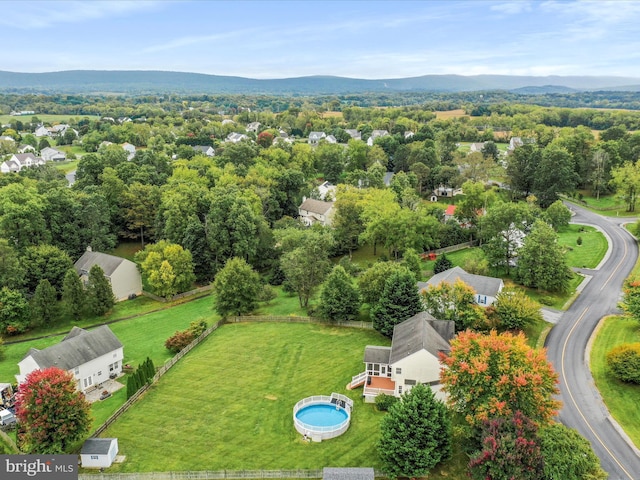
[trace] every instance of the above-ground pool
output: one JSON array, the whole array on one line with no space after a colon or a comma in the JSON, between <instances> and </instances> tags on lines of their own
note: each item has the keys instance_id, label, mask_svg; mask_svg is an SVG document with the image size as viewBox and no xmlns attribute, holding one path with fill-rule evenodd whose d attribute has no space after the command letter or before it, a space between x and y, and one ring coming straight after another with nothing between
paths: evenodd
<instances>
[{"instance_id":1,"label":"above-ground pool","mask_svg":"<svg viewBox=\"0 0 640 480\"><path fill-rule=\"evenodd\" d=\"M335 393L330 396L316 396L308 397L300 401L294 406L293 413L293 418L295 427L298 432L311 440L319 442L323 440L336 437L344 433L348 429L350 421L350 415L353 403L348 397Z\"/></svg>"}]
</instances>

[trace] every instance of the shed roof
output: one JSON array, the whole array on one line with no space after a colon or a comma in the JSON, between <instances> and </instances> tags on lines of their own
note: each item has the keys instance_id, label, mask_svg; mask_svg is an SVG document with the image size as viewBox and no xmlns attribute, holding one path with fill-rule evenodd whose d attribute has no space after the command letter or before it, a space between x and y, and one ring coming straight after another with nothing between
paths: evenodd
<instances>
[{"instance_id":1,"label":"shed roof","mask_svg":"<svg viewBox=\"0 0 640 480\"><path fill-rule=\"evenodd\" d=\"M75 326L60 343L42 350L31 348L25 357L31 356L40 369L50 368L54 366L64 370L70 370L118 349L123 345L106 324L90 331Z\"/></svg>"},{"instance_id":2,"label":"shed roof","mask_svg":"<svg viewBox=\"0 0 640 480\"><path fill-rule=\"evenodd\" d=\"M104 455L108 454L110 449L113 442L117 440L116 438L88 438L84 443L81 450L81 454L100 455Z\"/></svg>"}]
</instances>

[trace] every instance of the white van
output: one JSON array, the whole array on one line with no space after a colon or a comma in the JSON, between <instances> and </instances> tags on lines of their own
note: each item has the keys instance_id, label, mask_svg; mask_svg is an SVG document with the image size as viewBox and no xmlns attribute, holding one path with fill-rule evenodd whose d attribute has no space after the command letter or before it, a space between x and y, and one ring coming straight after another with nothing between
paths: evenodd
<instances>
[{"instance_id":1,"label":"white van","mask_svg":"<svg viewBox=\"0 0 640 480\"><path fill-rule=\"evenodd\" d=\"M5 409L0 411L0 425L8 426L9 425L15 424L17 420L14 414L9 410Z\"/></svg>"}]
</instances>

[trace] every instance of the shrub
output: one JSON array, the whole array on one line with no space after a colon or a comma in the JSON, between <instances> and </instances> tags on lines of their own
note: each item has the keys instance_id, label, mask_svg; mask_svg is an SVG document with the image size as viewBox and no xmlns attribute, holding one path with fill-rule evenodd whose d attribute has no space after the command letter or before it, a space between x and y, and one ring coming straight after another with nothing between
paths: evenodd
<instances>
[{"instance_id":1,"label":"shrub","mask_svg":"<svg viewBox=\"0 0 640 480\"><path fill-rule=\"evenodd\" d=\"M165 341L165 347L170 351L175 354L179 352L192 342L196 338L192 332L188 330L183 331L177 331L170 337Z\"/></svg>"},{"instance_id":2,"label":"shrub","mask_svg":"<svg viewBox=\"0 0 640 480\"><path fill-rule=\"evenodd\" d=\"M634 343L630 344L625 344L617 346L607 353L606 360L608 366L615 377L624 382L640 384L640 343Z\"/></svg>"},{"instance_id":3,"label":"shrub","mask_svg":"<svg viewBox=\"0 0 640 480\"><path fill-rule=\"evenodd\" d=\"M580 246L582 245L583 241L582 237L580 236L578 236L576 242L577 245Z\"/></svg>"},{"instance_id":4,"label":"shrub","mask_svg":"<svg viewBox=\"0 0 640 480\"><path fill-rule=\"evenodd\" d=\"M436 261L434 265L434 274L437 274L447 270L453 267L453 263L448 259L444 253L436 260Z\"/></svg>"},{"instance_id":5,"label":"shrub","mask_svg":"<svg viewBox=\"0 0 640 480\"><path fill-rule=\"evenodd\" d=\"M259 302L269 302L277 298L277 293L272 286L267 284L268 285L263 285L261 289L258 293L258 297L257 298Z\"/></svg>"},{"instance_id":6,"label":"shrub","mask_svg":"<svg viewBox=\"0 0 640 480\"><path fill-rule=\"evenodd\" d=\"M207 330L207 323L203 320L198 320L200 321L195 321L191 322L189 327L186 331L192 333L194 337L194 339L198 337Z\"/></svg>"},{"instance_id":7,"label":"shrub","mask_svg":"<svg viewBox=\"0 0 640 480\"><path fill-rule=\"evenodd\" d=\"M548 306L550 306L554 304L554 300L553 297L547 296L541 296L538 301L542 304Z\"/></svg>"},{"instance_id":8,"label":"shrub","mask_svg":"<svg viewBox=\"0 0 640 480\"><path fill-rule=\"evenodd\" d=\"M384 394L380 394L376 396L375 401L376 406L379 411L388 411L389 408L399 400L391 395Z\"/></svg>"}]
</instances>

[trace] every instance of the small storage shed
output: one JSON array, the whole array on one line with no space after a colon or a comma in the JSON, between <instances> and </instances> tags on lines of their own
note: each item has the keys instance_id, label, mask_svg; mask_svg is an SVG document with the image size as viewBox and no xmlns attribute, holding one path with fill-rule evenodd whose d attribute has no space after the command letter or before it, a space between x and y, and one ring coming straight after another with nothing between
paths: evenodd
<instances>
[{"instance_id":1,"label":"small storage shed","mask_svg":"<svg viewBox=\"0 0 640 480\"><path fill-rule=\"evenodd\" d=\"M84 468L107 468L111 466L118 452L118 443L117 438L91 438L86 440L81 450L81 466Z\"/></svg>"}]
</instances>

